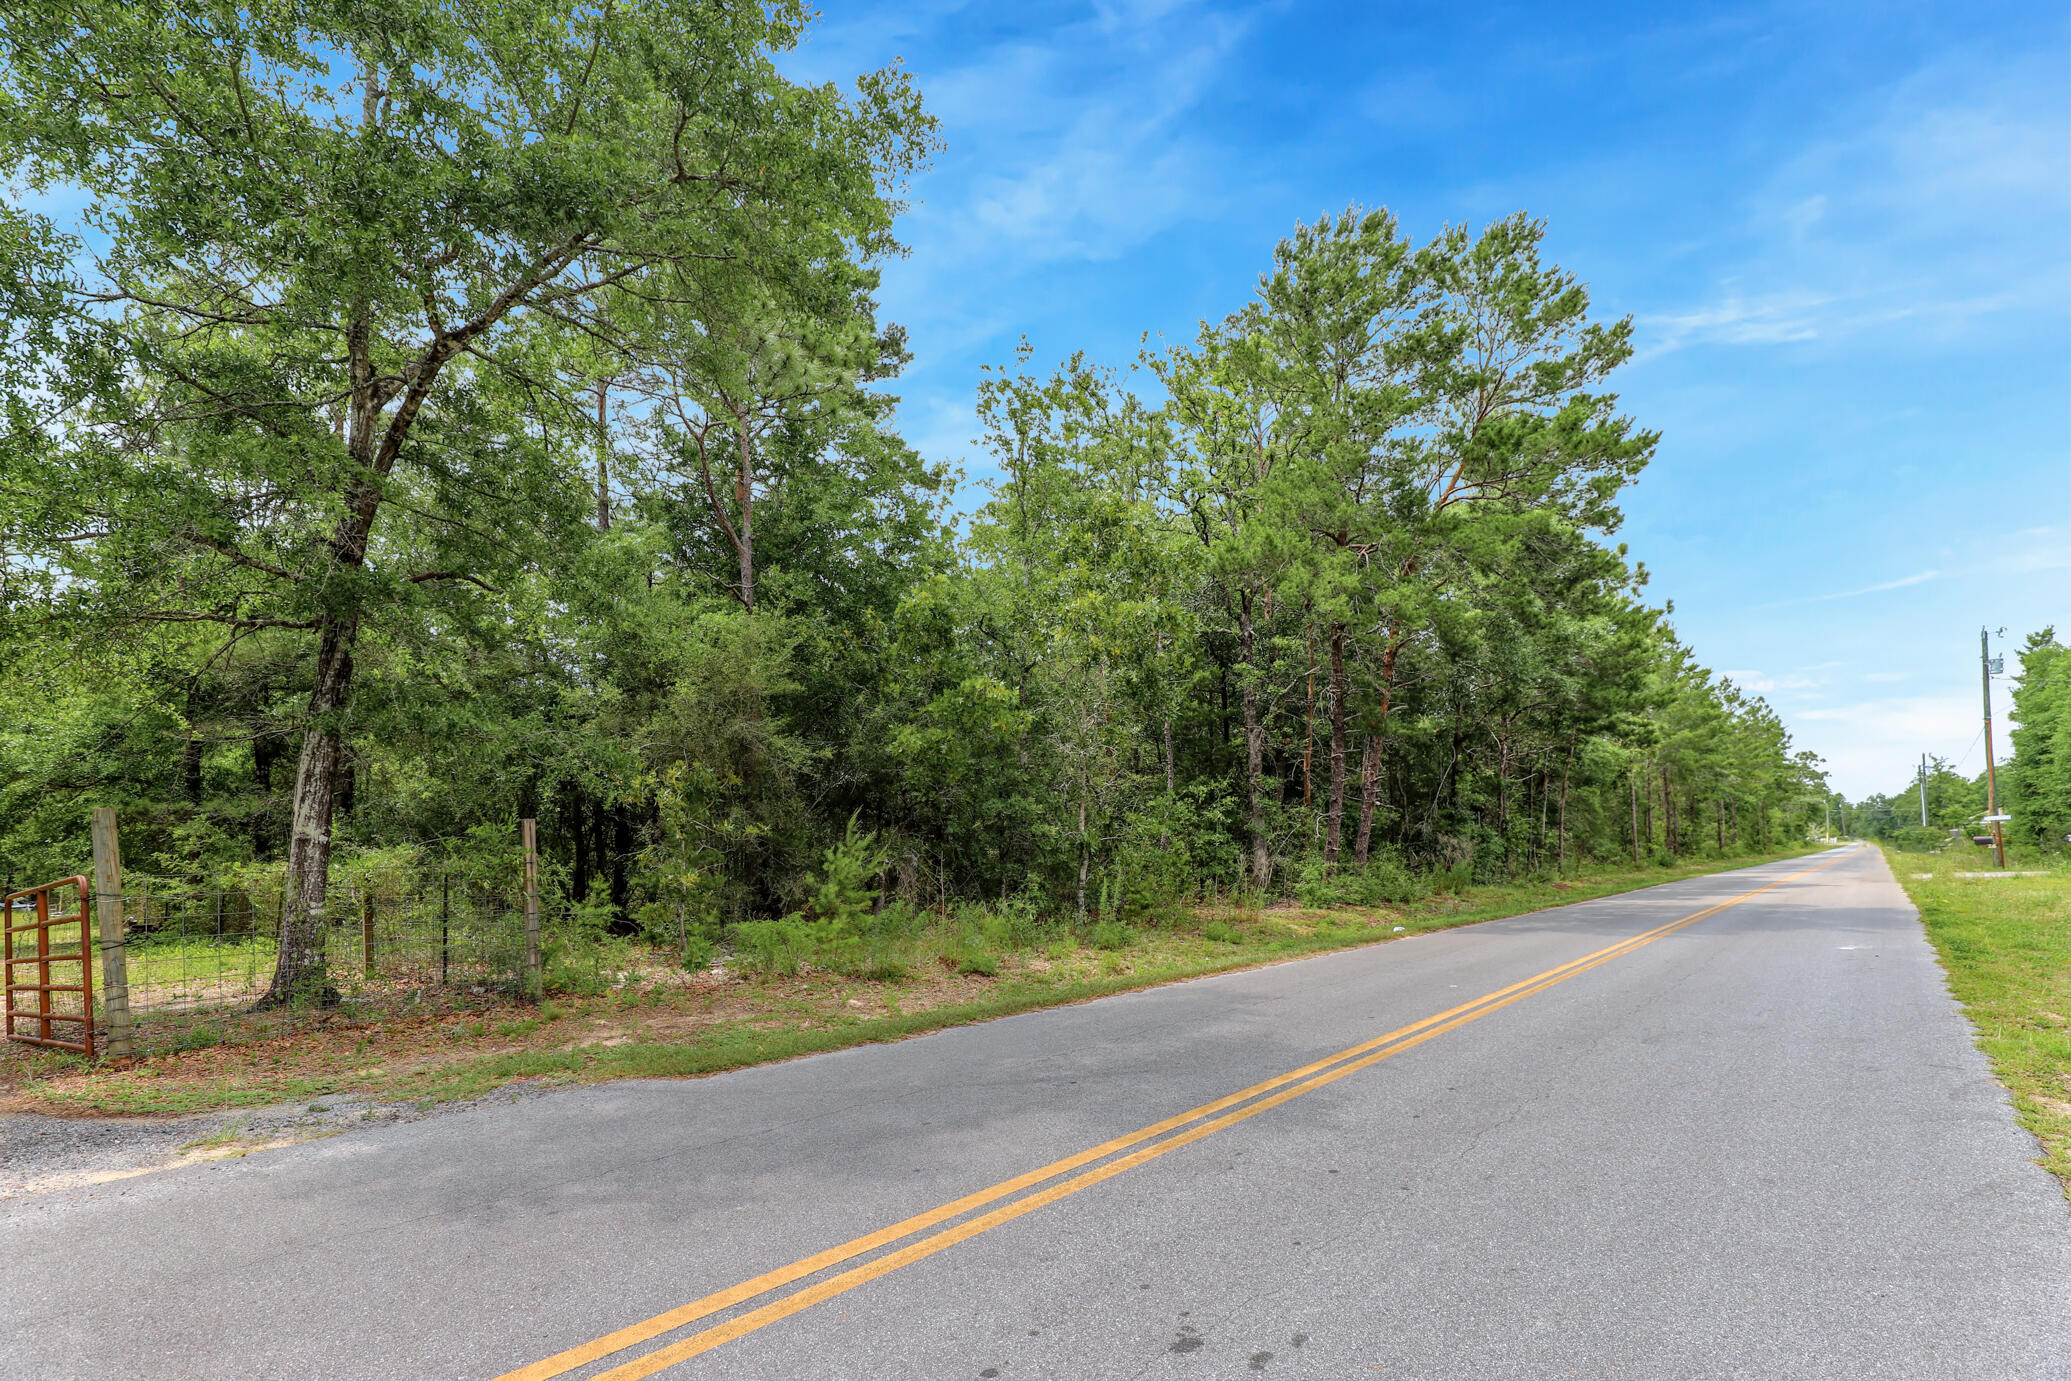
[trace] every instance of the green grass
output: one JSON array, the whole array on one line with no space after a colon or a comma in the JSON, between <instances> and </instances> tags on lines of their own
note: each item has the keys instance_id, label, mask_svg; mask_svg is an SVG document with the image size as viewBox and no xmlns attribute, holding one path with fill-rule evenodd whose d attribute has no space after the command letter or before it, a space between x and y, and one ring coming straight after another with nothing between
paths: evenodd
<instances>
[{"instance_id":1,"label":"green grass","mask_svg":"<svg viewBox=\"0 0 2071 1381\"><path fill-rule=\"evenodd\" d=\"M267 936L236 937L223 942L210 937L166 936L126 945L127 977L133 1000L140 1003L153 989L190 990L229 987L259 991L271 975L277 955L277 944Z\"/></svg>"},{"instance_id":2,"label":"green grass","mask_svg":"<svg viewBox=\"0 0 2071 1381\"><path fill-rule=\"evenodd\" d=\"M309 1051L299 1038L250 1055L226 1046L195 1066L149 1059L132 1071L84 1071L79 1065L52 1066L49 1076L32 1075L21 1091L27 1100L70 1111L110 1114L168 1114L300 1102L348 1092L419 1104L481 1096L513 1081L582 1082L629 1077L691 1077L854 1046L894 1041L926 1032L1262 964L1370 944L1586 900L1751 863L1814 852L1806 847L1756 856L1487 885L1383 909L1230 910L1156 928L1091 927L1084 945L1069 934L1050 939L1041 952L1055 969L1001 963L993 954L966 951L956 964L963 973L986 977L991 985L979 998L905 1010L903 984L888 981L879 988L884 1015L832 1013L757 981L744 984L756 1003L753 1017L703 1027L687 1041L635 1037L620 1045L509 1051L415 1064L391 1050L372 1068L360 1057L367 1040ZM570 999L567 1013L550 1003L509 1017L460 1023L447 1033L563 1041L569 1033L552 1027L559 1018L624 1009L625 998ZM425 1051L448 1037L427 1033Z\"/></svg>"},{"instance_id":3,"label":"green grass","mask_svg":"<svg viewBox=\"0 0 2071 1381\"><path fill-rule=\"evenodd\" d=\"M246 1119L239 1119L212 1135L183 1144L176 1149L182 1153L203 1149L213 1149L231 1144L244 1135L246 1130Z\"/></svg>"},{"instance_id":4,"label":"green grass","mask_svg":"<svg viewBox=\"0 0 2071 1381\"><path fill-rule=\"evenodd\" d=\"M1985 870L1968 856L1954 862L1931 855L1887 852L1888 863L1922 916L1926 931L1948 974L1951 991L1965 1009L1998 1079L2009 1090L2021 1124L2036 1135L2044 1150L2040 1163L2057 1175L2071 1198L2071 871L2058 864L2045 877L1957 878L1955 872Z\"/></svg>"}]
</instances>

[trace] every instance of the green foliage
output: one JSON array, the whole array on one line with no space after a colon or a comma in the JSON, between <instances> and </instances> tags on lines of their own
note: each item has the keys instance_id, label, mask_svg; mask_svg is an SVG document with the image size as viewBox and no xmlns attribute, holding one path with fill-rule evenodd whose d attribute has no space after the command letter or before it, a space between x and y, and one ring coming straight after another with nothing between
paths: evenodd
<instances>
[{"instance_id":1,"label":"green foliage","mask_svg":"<svg viewBox=\"0 0 2071 1381\"><path fill-rule=\"evenodd\" d=\"M790 976L798 974L806 962L815 955L817 938L808 926L792 918L776 920L747 921L737 924L730 932L740 966L746 971L767 976Z\"/></svg>"},{"instance_id":2,"label":"green foliage","mask_svg":"<svg viewBox=\"0 0 2071 1381\"><path fill-rule=\"evenodd\" d=\"M2052 853L2066 852L2071 843L2071 651L2058 641L2052 626L2029 636L2020 658L2021 680L2013 695L2011 715L2015 725L2008 737L2013 754L2001 780L2007 809L2014 816L2007 833L2025 845Z\"/></svg>"},{"instance_id":3,"label":"green foliage","mask_svg":"<svg viewBox=\"0 0 2071 1381\"><path fill-rule=\"evenodd\" d=\"M1998 804L2013 819L2004 827L2008 850L2021 857L2045 859L2071 852L2071 726L2071 654L2057 639L2053 626L2028 636L2020 656L2019 677L2008 706L1999 687L1994 688L2000 712L2013 722L2001 741L2012 753L1997 765ZM1971 851L1970 839L1990 832L1981 820L1987 811L1990 784L1984 769L1967 778L1945 759L1930 756L1912 782L1887 794L1874 794L1859 802L1837 802L1852 833L1912 852ZM1928 824L1920 823L1923 805Z\"/></svg>"},{"instance_id":4,"label":"green foliage","mask_svg":"<svg viewBox=\"0 0 2071 1381\"><path fill-rule=\"evenodd\" d=\"M1449 866L1433 872L1429 879L1430 889L1434 894L1443 895L1463 896L1474 882L1473 862L1471 858L1463 858Z\"/></svg>"},{"instance_id":5,"label":"green foliage","mask_svg":"<svg viewBox=\"0 0 2071 1381\"><path fill-rule=\"evenodd\" d=\"M701 968L727 949L748 970L896 977L935 963L991 974L1004 953L1122 948L1218 895L1247 917L1289 886L1306 904L1375 906L1603 859L1719 855L1807 829L1824 784L1768 705L1706 670L1640 596L1645 573L1615 545L1619 498L1656 443L1606 389L1632 342L1545 253L1546 227L1522 215L1415 243L1387 212L1357 208L1293 230L1249 300L1185 344L1114 371L1075 354L1045 377L1020 354L979 386L977 414L999 480L955 523L950 482L892 431L905 339L873 303L901 182L931 147L934 127L898 70L865 75L850 92L790 82L780 65L807 22L798 6L579 8L552 0L316 10L278 0L184 12L94 0L73 11L0 0L0 163L28 187L77 186L106 241L88 261L62 228L13 212L0 239L6 429L0 433L0 874L43 878L80 867L88 806L117 804L132 864L180 886L230 885L278 935L282 965L313 947L279 920L409 891L434 873L485 904L518 892L517 820L539 823L550 987L605 985L635 937ZM2071 714L2024 688L2010 787L2039 828L2061 802Z\"/></svg>"},{"instance_id":6,"label":"green foliage","mask_svg":"<svg viewBox=\"0 0 2071 1381\"><path fill-rule=\"evenodd\" d=\"M696 933L687 937L683 945L682 960L684 968L693 972L709 969L713 965L718 953L718 946L713 938L702 933Z\"/></svg>"},{"instance_id":7,"label":"green foliage","mask_svg":"<svg viewBox=\"0 0 2071 1381\"><path fill-rule=\"evenodd\" d=\"M1294 894L1306 906L1318 908L1342 905L1369 907L1410 902L1422 896L1429 885L1441 890L1458 890L1453 874L1442 871L1428 880L1412 872L1393 850L1383 850L1374 854L1363 867L1331 869L1318 855L1302 859Z\"/></svg>"},{"instance_id":8,"label":"green foliage","mask_svg":"<svg viewBox=\"0 0 2071 1381\"><path fill-rule=\"evenodd\" d=\"M1118 951L1130 948L1136 943L1136 935L1132 928L1120 922L1104 921L1093 926L1088 933L1087 939L1092 948L1107 951Z\"/></svg>"},{"instance_id":9,"label":"green foliage","mask_svg":"<svg viewBox=\"0 0 2071 1381\"><path fill-rule=\"evenodd\" d=\"M878 892L869 882L883 869L886 860L873 835L858 828L855 816L850 817L842 841L823 852L821 877L809 905L812 918L839 933L864 927Z\"/></svg>"}]
</instances>

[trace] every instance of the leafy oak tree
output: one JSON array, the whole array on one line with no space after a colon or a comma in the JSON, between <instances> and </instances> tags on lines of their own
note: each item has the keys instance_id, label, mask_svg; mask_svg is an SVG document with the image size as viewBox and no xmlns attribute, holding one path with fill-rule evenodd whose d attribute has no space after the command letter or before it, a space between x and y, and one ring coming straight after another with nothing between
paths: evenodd
<instances>
[{"instance_id":1,"label":"leafy oak tree","mask_svg":"<svg viewBox=\"0 0 2071 1381\"><path fill-rule=\"evenodd\" d=\"M25 550L52 578L34 615L46 629L210 625L226 646L259 633L302 636L306 695L292 804L289 902L270 1002L327 994L320 931L330 858L334 785L353 694L355 649L373 624L462 620L546 544L570 540L582 514L554 437L581 431L599 359L642 355L656 307L693 268L725 263L773 299L806 301L815 276L892 250L893 187L933 137L914 90L897 70L865 75L852 94L786 80L773 59L802 33L802 6L524 0L13 0L0 6L0 166L38 192L84 202L73 239L30 221L46 252L14 283L8 310L95 358L43 387L44 415L15 417L10 508L39 491L66 501L34 507ZM574 333L592 342L575 361L558 345Z\"/></svg>"}]
</instances>

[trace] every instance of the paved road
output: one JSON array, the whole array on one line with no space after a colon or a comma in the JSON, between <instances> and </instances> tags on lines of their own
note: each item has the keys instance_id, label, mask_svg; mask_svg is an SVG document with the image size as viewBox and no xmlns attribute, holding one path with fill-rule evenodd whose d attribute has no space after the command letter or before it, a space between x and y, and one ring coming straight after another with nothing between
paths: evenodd
<instances>
[{"instance_id":1,"label":"paved road","mask_svg":"<svg viewBox=\"0 0 2071 1381\"><path fill-rule=\"evenodd\" d=\"M495 1378L673 1310L701 1316L608 1355L604 1343L529 1376L716 1378L1348 1377L1415 1378L2071 1378L2071 1214L1972 1046L1902 893L1867 850L1762 867L1465 929L705 1080L611 1084L10 1204L0 1211L0 1376ZM910 1231L709 1313L681 1306L918 1215ZM1205 1112L1201 1106L1320 1062L1320 1068ZM1089 1150L1047 1178L981 1193ZM1669 924L1767 886L1680 929Z\"/></svg>"}]
</instances>

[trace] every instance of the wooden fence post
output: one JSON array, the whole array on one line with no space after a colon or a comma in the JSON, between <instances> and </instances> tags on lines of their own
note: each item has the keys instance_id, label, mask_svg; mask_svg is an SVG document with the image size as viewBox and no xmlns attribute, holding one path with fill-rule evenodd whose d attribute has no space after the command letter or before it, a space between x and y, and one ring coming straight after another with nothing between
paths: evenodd
<instances>
[{"instance_id":1,"label":"wooden fence post","mask_svg":"<svg viewBox=\"0 0 2071 1381\"><path fill-rule=\"evenodd\" d=\"M442 987L447 985L449 980L450 940L450 868L442 868L442 889L440 919L440 960L439 981Z\"/></svg>"},{"instance_id":2,"label":"wooden fence post","mask_svg":"<svg viewBox=\"0 0 2071 1381\"><path fill-rule=\"evenodd\" d=\"M524 984L527 998L538 1000L543 994L542 955L541 951L537 835L536 820L525 819L520 822L524 856L523 884L524 888L525 961Z\"/></svg>"},{"instance_id":3,"label":"wooden fence post","mask_svg":"<svg viewBox=\"0 0 2071 1381\"><path fill-rule=\"evenodd\" d=\"M102 1003L108 1031L107 1053L112 1059L128 1061L136 1056L128 994L119 844L115 811L111 808L95 808L91 814L95 896L102 975Z\"/></svg>"},{"instance_id":4,"label":"wooden fence post","mask_svg":"<svg viewBox=\"0 0 2071 1381\"><path fill-rule=\"evenodd\" d=\"M361 902L361 917L363 964L363 976L370 980L375 974L375 932L373 903L370 890L362 893Z\"/></svg>"}]
</instances>

